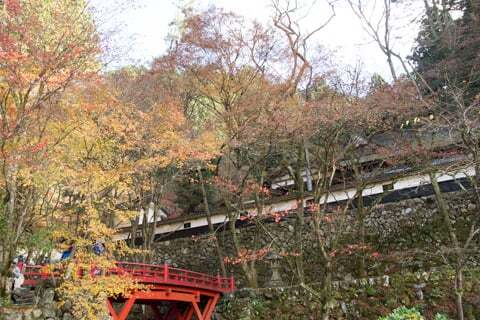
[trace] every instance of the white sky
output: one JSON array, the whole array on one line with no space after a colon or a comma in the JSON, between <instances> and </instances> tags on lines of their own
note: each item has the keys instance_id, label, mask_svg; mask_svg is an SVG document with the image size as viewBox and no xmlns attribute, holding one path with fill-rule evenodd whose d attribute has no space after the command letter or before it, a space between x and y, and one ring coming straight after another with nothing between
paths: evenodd
<instances>
[{"instance_id":1,"label":"white sky","mask_svg":"<svg viewBox=\"0 0 480 320\"><path fill-rule=\"evenodd\" d=\"M116 61L116 65L123 65L131 63L148 63L155 57L161 55L166 48L165 38L169 30L169 23L178 16L178 9L173 0L130 0L127 8L105 25L122 24L115 36L116 45L121 49L121 59ZM314 38L315 44L319 44L333 52L336 62L343 65L347 64L354 65L359 61L363 62L365 70L370 73L376 72L387 78L390 78L385 58L375 43L370 40L356 17L342 0L337 0L336 7L336 15L332 22ZM418 31L418 24L410 22L421 15L421 0L413 0L407 11L403 8L396 10L394 48L405 56L410 53L416 35ZM215 5L251 19L255 19L268 24L271 15L270 0L196 0L194 4L202 6ZM303 22L302 26L305 30L312 29L326 18L330 12L325 0L317 0L317 4L310 10L310 14ZM102 12L108 12L112 6L120 0L91 0L95 7ZM375 0L366 0L372 5Z\"/></svg>"}]
</instances>

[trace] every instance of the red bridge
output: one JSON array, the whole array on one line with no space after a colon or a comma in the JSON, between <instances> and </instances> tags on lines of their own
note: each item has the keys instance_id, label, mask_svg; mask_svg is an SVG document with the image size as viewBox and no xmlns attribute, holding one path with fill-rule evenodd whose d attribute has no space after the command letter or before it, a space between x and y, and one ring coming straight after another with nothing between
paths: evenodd
<instances>
[{"instance_id":1,"label":"red bridge","mask_svg":"<svg viewBox=\"0 0 480 320\"><path fill-rule=\"evenodd\" d=\"M210 320L221 295L234 291L235 285L233 276L229 278L209 275L171 267L166 264L162 265L156 265L125 262L116 262L116 267L108 269L107 275L121 275L133 277L139 283L148 286L149 290L132 292L128 297L112 297L108 299L107 306L111 315L114 320L125 320L135 304L150 306L154 319L169 320L189 320L193 319L202 320ZM55 276L54 273L41 272L41 266L26 265L24 272L25 279L24 286L36 286L39 281L50 279Z\"/></svg>"}]
</instances>

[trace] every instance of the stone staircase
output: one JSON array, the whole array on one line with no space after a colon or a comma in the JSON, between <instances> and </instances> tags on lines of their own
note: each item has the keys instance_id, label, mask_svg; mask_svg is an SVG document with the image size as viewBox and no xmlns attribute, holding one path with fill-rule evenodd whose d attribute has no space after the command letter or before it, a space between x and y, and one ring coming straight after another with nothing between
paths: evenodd
<instances>
[{"instance_id":1,"label":"stone staircase","mask_svg":"<svg viewBox=\"0 0 480 320\"><path fill-rule=\"evenodd\" d=\"M35 302L35 291L30 289L31 288L19 288L21 289L16 289L12 294L12 300L15 305L27 305L34 304Z\"/></svg>"}]
</instances>

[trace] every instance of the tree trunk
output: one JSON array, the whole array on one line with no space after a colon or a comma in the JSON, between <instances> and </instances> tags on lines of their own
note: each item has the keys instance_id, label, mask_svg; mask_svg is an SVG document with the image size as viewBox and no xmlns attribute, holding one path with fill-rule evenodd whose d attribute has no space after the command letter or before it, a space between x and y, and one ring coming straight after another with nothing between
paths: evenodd
<instances>
[{"instance_id":1,"label":"tree trunk","mask_svg":"<svg viewBox=\"0 0 480 320\"><path fill-rule=\"evenodd\" d=\"M474 161L475 174L473 178L473 184L475 195L475 201L476 205L480 208L480 160L478 154L478 152L472 152L472 154Z\"/></svg>"},{"instance_id":2,"label":"tree trunk","mask_svg":"<svg viewBox=\"0 0 480 320\"><path fill-rule=\"evenodd\" d=\"M463 271L462 264L463 256L462 249L456 235L455 230L450 219L449 215L448 208L442 195L436 176L434 172L430 172L429 174L436 200L439 211L443 218L444 223L448 231L449 237L453 245L454 251L454 256L456 261L455 276L455 296L457 311L457 320L464 320L463 303Z\"/></svg>"},{"instance_id":3,"label":"tree trunk","mask_svg":"<svg viewBox=\"0 0 480 320\"><path fill-rule=\"evenodd\" d=\"M254 265L249 265L247 261L241 261L240 265L245 276L247 280L247 285L251 288L258 288L258 283L256 270ZM232 240L236 254L239 256L242 250L237 234L235 225L236 221L235 215L231 214L229 217L229 229L231 234Z\"/></svg>"},{"instance_id":4,"label":"tree trunk","mask_svg":"<svg viewBox=\"0 0 480 320\"><path fill-rule=\"evenodd\" d=\"M16 221L15 217L16 213L17 185L17 175L18 165L15 164L11 165L6 165L5 172L6 186L9 198L6 204L6 232L3 239L2 248L2 262L0 272L0 295L5 296L7 280L10 272L10 265L17 249L17 241L14 240L18 238L14 231L16 230L15 225Z\"/></svg>"},{"instance_id":5,"label":"tree trunk","mask_svg":"<svg viewBox=\"0 0 480 320\"><path fill-rule=\"evenodd\" d=\"M356 191L358 195L357 202L357 212L358 232L360 247L357 264L358 266L358 277L366 277L365 254L364 248L366 241L365 237L366 233L365 226L365 211L363 199L361 190Z\"/></svg>"},{"instance_id":6,"label":"tree trunk","mask_svg":"<svg viewBox=\"0 0 480 320\"><path fill-rule=\"evenodd\" d=\"M8 279L10 275L11 268L10 266L12 259L13 261L13 256L10 251L10 253L4 254L4 260L2 261L0 273L0 297L5 297L7 292L8 292L7 287Z\"/></svg>"},{"instance_id":7,"label":"tree trunk","mask_svg":"<svg viewBox=\"0 0 480 320\"><path fill-rule=\"evenodd\" d=\"M321 319L324 320L328 320L331 310L332 303L331 302L333 290L332 292L332 264L331 260L327 258L326 260L325 267L325 271L324 280L322 286L322 312Z\"/></svg>"},{"instance_id":8,"label":"tree trunk","mask_svg":"<svg viewBox=\"0 0 480 320\"><path fill-rule=\"evenodd\" d=\"M397 77L395 67L393 63L392 55L391 53L391 49L387 48L386 51L387 61L389 66L393 81L396 82L398 78Z\"/></svg>"},{"instance_id":9,"label":"tree trunk","mask_svg":"<svg viewBox=\"0 0 480 320\"><path fill-rule=\"evenodd\" d=\"M458 266L455 271L455 291L457 314L457 319L460 320L464 320L463 301L464 282L463 275L463 268L460 266Z\"/></svg>"},{"instance_id":10,"label":"tree trunk","mask_svg":"<svg viewBox=\"0 0 480 320\"><path fill-rule=\"evenodd\" d=\"M202 173L200 168L197 168L198 175L200 180L204 206L209 230L210 233L213 238L217 257L221 272L223 277L227 276L226 268L224 262L224 257L216 232L215 232L213 224L211 220L211 214L208 202L208 199L206 191L205 184Z\"/></svg>"},{"instance_id":11,"label":"tree trunk","mask_svg":"<svg viewBox=\"0 0 480 320\"><path fill-rule=\"evenodd\" d=\"M303 144L298 145L298 156L296 170L297 196L297 205L295 226L294 230L295 248L296 252L295 259L296 270L298 278L300 283L305 283L305 278L303 260L303 241L304 219L304 185L302 173L305 167L304 155L304 151Z\"/></svg>"},{"instance_id":12,"label":"tree trunk","mask_svg":"<svg viewBox=\"0 0 480 320\"><path fill-rule=\"evenodd\" d=\"M136 246L137 233L139 222L139 217L138 216L137 218L130 220L132 228L131 229L131 239L130 244L132 248L135 248Z\"/></svg>"}]
</instances>

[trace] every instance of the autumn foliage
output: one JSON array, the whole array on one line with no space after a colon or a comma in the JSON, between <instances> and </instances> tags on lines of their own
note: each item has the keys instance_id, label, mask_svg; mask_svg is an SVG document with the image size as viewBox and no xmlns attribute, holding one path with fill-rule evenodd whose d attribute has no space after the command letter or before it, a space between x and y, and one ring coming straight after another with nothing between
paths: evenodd
<instances>
[{"instance_id":1,"label":"autumn foliage","mask_svg":"<svg viewBox=\"0 0 480 320\"><path fill-rule=\"evenodd\" d=\"M118 259L155 263L154 245L158 222L166 218L195 213L204 214L209 224L207 240L215 246L219 270L224 274L233 267L249 287L259 287L258 266L275 253L285 262L294 282L316 296L322 305L323 319L327 319L334 299L332 288L336 265L346 257L356 257L363 275L366 260L376 261L383 257L366 241L364 219L369 209L362 201L364 192L375 182L373 173L389 165L424 165L447 155L443 149L437 152L423 144L375 143L375 138L387 134L397 138L412 128L419 132L450 124L457 118L444 115L439 125L432 113L433 98L423 96L414 77L396 77L392 83L365 80L356 69L350 79L330 65L324 52L308 50L311 37L324 27L323 23L310 33L303 32L296 20L297 9L288 1L273 1L273 23L266 26L212 6L202 11L186 7L167 51L146 67L129 66L112 71L103 69L101 37L87 1L56 0L7 0L0 12L0 286L4 296L11 262L18 253L25 253L32 262L47 264L54 253L75 245L75 258L48 266L62 272L57 288L62 303L76 301L72 312L77 319L94 319L106 314L104 300L110 296L126 296L133 290L149 289L122 277L105 278L103 273ZM463 130L463 148L470 159L478 159L476 104L463 109L464 122L455 125ZM322 268L321 288L318 292L309 287L305 271L304 249L307 244L314 247ZM218 236L219 229L211 220L213 214L220 211L227 216L220 228L231 238L233 251L226 253ZM347 243L344 238L349 209L355 211L357 243ZM333 207L326 202L340 186L354 189L354 195ZM237 222L255 228L254 241L245 241ZM285 210L273 211L274 199L290 199L296 203ZM100 256L92 253L92 244L100 241L106 249ZM76 276L93 266L100 272L95 276ZM364 165L365 156L381 156L381 160ZM289 229L290 236L276 232L279 225ZM289 182L288 186L271 186L278 179ZM126 241L119 241L119 229L128 234ZM267 246L260 238L269 238Z\"/></svg>"}]
</instances>

